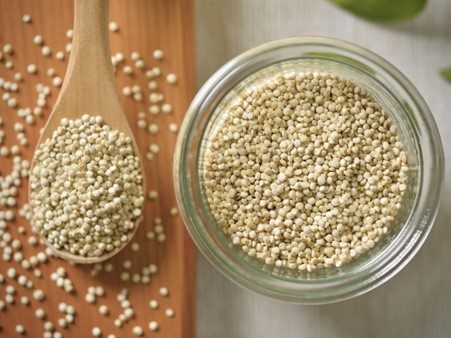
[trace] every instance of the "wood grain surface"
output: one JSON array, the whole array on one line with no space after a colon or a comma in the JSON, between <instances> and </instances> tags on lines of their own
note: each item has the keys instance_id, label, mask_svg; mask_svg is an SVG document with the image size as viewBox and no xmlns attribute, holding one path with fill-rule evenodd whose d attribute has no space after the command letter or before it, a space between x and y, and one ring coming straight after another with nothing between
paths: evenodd
<instances>
[{"instance_id":1,"label":"wood grain surface","mask_svg":"<svg viewBox=\"0 0 451 338\"><path fill-rule=\"evenodd\" d=\"M250 48L272 40L287 37L312 35L329 36L344 39L361 45L381 55L401 70L414 84L425 98L436 120L442 138L446 161L445 184L441 210L434 226L423 247L410 263L397 275L376 290L354 299L335 304L319 306L300 306L281 303L247 291L229 281L199 255L198 273L197 338L247 338L251 337L268 338L278 337L315 338L405 338L451 337L451 210L450 206L451 194L451 84L444 81L438 74L439 69L451 65L451 0L429 0L425 9L418 17L410 21L390 24L365 21L341 10L326 0L196 0L197 73L199 86L219 67L233 57Z\"/></svg>"},{"instance_id":2,"label":"wood grain surface","mask_svg":"<svg viewBox=\"0 0 451 338\"><path fill-rule=\"evenodd\" d=\"M41 266L43 277L38 279L14 262L0 262L0 273L6 276L6 270L12 266L20 273L32 279L36 288L42 289L46 295L46 300L40 304L32 298L32 291L25 289L13 280L6 278L6 283L0 286L0 298L5 296L5 285L12 284L17 292L15 304L0 312L1 336L12 337L18 335L13 331L16 324L23 324L28 337L42 337L44 322L35 317L34 312L39 306L46 311L47 317L65 337L89 337L94 326L101 327L104 337L113 332L118 337L131 337L134 325L140 325L144 330L144 336L177 337L191 337L194 333L194 275L195 251L179 217L170 215L170 208L176 206L172 182L172 156L177 134L168 130L169 123L179 123L194 93L194 63L193 10L192 2L185 0L110 0L110 20L118 22L119 30L110 34L112 53L121 52L125 54L125 63L117 66L117 77L119 88L139 84L143 92L143 99L140 103L121 94L121 101L143 156L150 142L158 144L160 151L153 160L144 160L148 191L153 188L159 192L157 201L146 201L145 217L134 240L140 244L140 250L136 253L128 247L108 262L115 264L113 272L101 272L95 277L90 275L92 266L71 265L59 259L51 258L49 263ZM63 61L55 60L55 52L63 50L69 41L64 34L73 26L73 5L71 0L12 1L0 0L0 47L9 42L14 47L14 54L5 58L13 62L14 69L6 69L4 62L0 63L0 77L13 82L14 72L22 72L25 80L19 84L19 92L12 95L19 100L19 107L35 107L37 96L34 88L39 82L52 87L43 116L33 127L24 123L30 144L21 148L23 157L31 160L33 147L38 137L38 131L44 124L58 93L58 88L51 85L51 78L46 75L46 70L52 66L62 78L67 65L68 53ZM173 113L154 115L148 113L150 92L144 71L134 68L132 76L124 74L122 70L124 64L133 65L129 55L133 52L138 52L147 64L146 69L156 66L161 67L163 75L157 78L158 88L165 96L165 101L173 106ZM158 267L158 271L147 285L120 281L122 262L127 259L132 261L131 273L140 272L143 267L154 262ZM43 250L42 246L34 248L27 244L27 237L32 234L28 222L19 216L15 207L16 221L8 225L13 237L22 241L24 257L29 256ZM121 311L116 295L124 287L129 290L129 298L136 315L132 320L119 329L112 324ZM16 116L15 109L8 108L4 102L0 102L0 116L3 120L6 134L5 143L8 147L17 143L13 125L24 120ZM61 266L65 268L76 289L76 293L72 295L66 293L50 280L50 274ZM56 308L61 301L74 306L77 312L75 322L66 329L58 328L57 320L63 316ZM146 239L146 232L154 228L153 217L161 217L167 238L163 243ZM136 122L139 111L146 112L147 121L159 125L158 135L152 135L145 130L138 130ZM99 298L95 304L88 304L84 299L88 286L104 286L107 296ZM31 42L36 34L41 34L53 53L50 57L41 56L40 47ZM0 175L5 176L11 169L11 158L0 157ZM27 180L23 180L18 195L19 207L27 201ZM177 75L179 81L174 85L167 84L165 77L170 71ZM156 48L164 50L165 55L161 62L152 58L152 53ZM98 306L106 303L112 313L106 317L99 314ZM38 73L34 75L26 73L26 64L37 64ZM151 332L148 327L150 320L156 320L160 327L158 332ZM20 298L24 294L31 299L31 306L20 305ZM159 300L159 308L153 311L148 304L152 298ZM161 297L157 291L163 286L169 289L169 297ZM164 315L165 308L172 308L175 312L173 319ZM31 14L32 20L30 24L22 23L23 14ZM26 235L19 234L16 228L20 225L26 226Z\"/></svg>"}]
</instances>

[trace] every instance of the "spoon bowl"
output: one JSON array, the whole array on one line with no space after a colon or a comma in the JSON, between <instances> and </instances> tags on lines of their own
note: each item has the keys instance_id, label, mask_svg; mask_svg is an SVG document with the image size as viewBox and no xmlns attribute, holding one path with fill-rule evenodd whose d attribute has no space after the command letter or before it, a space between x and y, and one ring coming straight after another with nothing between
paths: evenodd
<instances>
[{"instance_id":1,"label":"spoon bowl","mask_svg":"<svg viewBox=\"0 0 451 338\"><path fill-rule=\"evenodd\" d=\"M113 129L123 133L131 139L135 155L139 158L143 178L142 183L144 192L145 180L143 162L136 142L121 105L114 75L114 71L110 56L108 24L108 10L109 0L75 0L74 21L74 31L73 46L63 84L59 95L42 133L36 145L36 149L51 136L59 126L62 118L75 119L80 119L82 115L87 114L101 116L104 123ZM95 257L88 257L72 254L66 251L57 249L44 238L42 238L46 246L50 248L55 255L64 259L77 263L96 263L107 259L115 255L120 251L131 241L143 217L141 211L141 216L136 219L134 227L128 235L128 240L119 247L101 256ZM35 165L35 155L31 164L31 173ZM31 187L29 187L29 195L31 198Z\"/></svg>"}]
</instances>

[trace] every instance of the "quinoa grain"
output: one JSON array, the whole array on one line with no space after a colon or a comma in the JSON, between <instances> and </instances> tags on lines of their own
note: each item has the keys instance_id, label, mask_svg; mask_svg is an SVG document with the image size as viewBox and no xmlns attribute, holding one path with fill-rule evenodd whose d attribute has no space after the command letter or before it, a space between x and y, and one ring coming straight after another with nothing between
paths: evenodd
<instances>
[{"instance_id":1,"label":"quinoa grain","mask_svg":"<svg viewBox=\"0 0 451 338\"><path fill-rule=\"evenodd\" d=\"M77 120L62 119L60 127L54 132L53 136L45 141L36 152L36 163L31 176L31 206L33 210L32 225L56 250L63 250L79 256L97 257L120 247L126 242L135 225L136 218L140 217L144 199L142 187L142 175L138 158L134 153L131 140L123 134L104 125L100 117L86 115Z\"/></svg>"},{"instance_id":2,"label":"quinoa grain","mask_svg":"<svg viewBox=\"0 0 451 338\"><path fill-rule=\"evenodd\" d=\"M389 229L400 207L402 192L406 186L407 158L395 125L390 117L368 92L351 81L330 73L305 72L274 76L267 82L240 96L239 101L227 110L222 123L216 130L208 144L203 165L204 187L211 211L219 226L232 242L248 254L270 265L310 271L323 267L339 266L372 248Z\"/></svg>"}]
</instances>

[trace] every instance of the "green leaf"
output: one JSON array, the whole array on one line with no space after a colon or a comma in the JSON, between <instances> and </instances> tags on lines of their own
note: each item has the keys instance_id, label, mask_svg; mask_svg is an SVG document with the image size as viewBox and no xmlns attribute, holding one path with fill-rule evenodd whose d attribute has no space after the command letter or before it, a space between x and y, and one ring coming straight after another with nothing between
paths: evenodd
<instances>
[{"instance_id":1,"label":"green leaf","mask_svg":"<svg viewBox=\"0 0 451 338\"><path fill-rule=\"evenodd\" d=\"M449 82L451 82L451 67L447 68L442 69L440 73L445 80Z\"/></svg>"},{"instance_id":2,"label":"green leaf","mask_svg":"<svg viewBox=\"0 0 451 338\"><path fill-rule=\"evenodd\" d=\"M335 4L357 15L370 20L379 21L392 21L409 19L419 14L426 4L428 0L330 0Z\"/></svg>"}]
</instances>

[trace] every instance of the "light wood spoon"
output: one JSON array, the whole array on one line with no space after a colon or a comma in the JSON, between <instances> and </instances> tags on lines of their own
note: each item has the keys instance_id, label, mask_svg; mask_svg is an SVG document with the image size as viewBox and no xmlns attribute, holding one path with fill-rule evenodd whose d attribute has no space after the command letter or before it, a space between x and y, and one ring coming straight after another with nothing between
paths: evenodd
<instances>
[{"instance_id":1,"label":"light wood spoon","mask_svg":"<svg viewBox=\"0 0 451 338\"><path fill-rule=\"evenodd\" d=\"M84 114L88 114L102 117L104 122L112 128L118 130L131 138L136 156L139 156L143 178L143 192L145 187L143 163L135 140L123 110L120 103L109 49L108 10L109 0L75 0L73 45L64 81L59 95L35 149L48 138L52 136L53 132L60 126L60 122L63 117L71 119L78 119ZM55 248L43 238L44 242L53 252L57 256L78 263L96 263L107 259L115 255L127 245L134 235L143 216L136 221L133 231L129 235L128 241L118 248L102 256L96 257L85 257L72 254ZM32 173L35 158L34 157L30 168Z\"/></svg>"}]
</instances>

